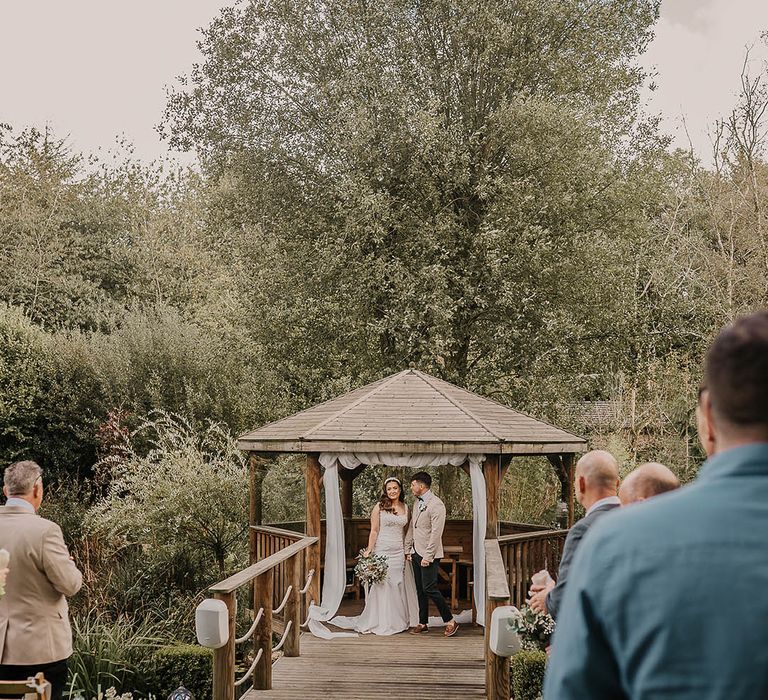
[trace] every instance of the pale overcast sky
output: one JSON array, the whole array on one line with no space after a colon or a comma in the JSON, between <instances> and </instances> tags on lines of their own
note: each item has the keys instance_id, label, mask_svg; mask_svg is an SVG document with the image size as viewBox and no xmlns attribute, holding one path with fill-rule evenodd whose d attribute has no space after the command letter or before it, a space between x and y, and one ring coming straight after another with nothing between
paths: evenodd
<instances>
[{"instance_id":1,"label":"pale overcast sky","mask_svg":"<svg viewBox=\"0 0 768 700\"><path fill-rule=\"evenodd\" d=\"M199 32L227 1L211 0L0 0L0 120L18 128L49 124L58 135L68 136L73 148L88 151L112 147L121 134L134 144L138 156L149 159L168 153L154 130L165 104L165 88L199 57L195 42ZM760 31L768 28L768 0L664 0L657 36L642 63L656 68L658 91L648 96L648 108L664 115L664 128L675 135L677 145L687 146L687 137L680 127L683 114L696 151L706 159L709 151L707 132L714 120L728 112L734 103L746 45L755 45L756 68L765 52L759 42Z\"/></svg>"}]
</instances>

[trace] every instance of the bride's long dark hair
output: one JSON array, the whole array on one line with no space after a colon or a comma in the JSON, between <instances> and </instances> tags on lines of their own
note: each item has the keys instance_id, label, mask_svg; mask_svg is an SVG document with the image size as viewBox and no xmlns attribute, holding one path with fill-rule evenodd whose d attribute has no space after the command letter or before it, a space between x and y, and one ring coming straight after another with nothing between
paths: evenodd
<instances>
[{"instance_id":1,"label":"bride's long dark hair","mask_svg":"<svg viewBox=\"0 0 768 700\"><path fill-rule=\"evenodd\" d=\"M397 478L389 477L384 483L382 489L382 493L380 497L379 504L380 510L392 513L395 512L394 502L387 496L387 485L391 482L397 483L399 488L399 494L398 498L399 502L404 504L404 491L401 483Z\"/></svg>"}]
</instances>

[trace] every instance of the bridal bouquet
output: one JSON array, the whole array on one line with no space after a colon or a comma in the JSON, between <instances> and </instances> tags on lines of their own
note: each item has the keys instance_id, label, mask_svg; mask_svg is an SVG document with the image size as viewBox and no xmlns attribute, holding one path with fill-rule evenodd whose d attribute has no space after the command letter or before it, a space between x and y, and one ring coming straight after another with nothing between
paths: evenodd
<instances>
[{"instance_id":1,"label":"bridal bouquet","mask_svg":"<svg viewBox=\"0 0 768 700\"><path fill-rule=\"evenodd\" d=\"M538 612L525 605L520 611L520 615L514 619L513 623L520 638L522 650L545 650L550 643L550 639L554 631L555 623L552 617L546 613Z\"/></svg>"},{"instance_id":2,"label":"bridal bouquet","mask_svg":"<svg viewBox=\"0 0 768 700\"><path fill-rule=\"evenodd\" d=\"M365 550L361 550L358 557L358 562L355 567L355 574L362 583L367 587L372 584L383 582L386 577L388 567L387 558L384 556L371 553L366 557Z\"/></svg>"}]
</instances>

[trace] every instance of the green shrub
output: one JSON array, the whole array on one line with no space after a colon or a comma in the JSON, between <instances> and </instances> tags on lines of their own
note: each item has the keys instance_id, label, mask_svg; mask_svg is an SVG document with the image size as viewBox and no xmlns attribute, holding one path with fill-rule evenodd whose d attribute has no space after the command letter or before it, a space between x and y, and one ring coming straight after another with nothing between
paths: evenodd
<instances>
[{"instance_id":1,"label":"green shrub","mask_svg":"<svg viewBox=\"0 0 768 700\"><path fill-rule=\"evenodd\" d=\"M154 653L152 658L153 694L160 698L166 698L175 690L182 685L193 693L197 700L210 700L212 693L212 676L213 650L195 645L180 644L160 648Z\"/></svg>"},{"instance_id":2,"label":"green shrub","mask_svg":"<svg viewBox=\"0 0 768 700\"><path fill-rule=\"evenodd\" d=\"M511 687L513 700L535 700L541 696L547 657L544 651L522 651L511 658Z\"/></svg>"},{"instance_id":3,"label":"green shrub","mask_svg":"<svg viewBox=\"0 0 768 700\"><path fill-rule=\"evenodd\" d=\"M71 618L74 650L69 663L69 685L73 693L79 691L86 698L98 697L99 689L115 687L118 693L143 690L140 670L145 661L152 656L152 652L163 644L154 621L149 618L135 621L125 616L112 619L103 613L92 610L82 614L73 614Z\"/></svg>"}]
</instances>

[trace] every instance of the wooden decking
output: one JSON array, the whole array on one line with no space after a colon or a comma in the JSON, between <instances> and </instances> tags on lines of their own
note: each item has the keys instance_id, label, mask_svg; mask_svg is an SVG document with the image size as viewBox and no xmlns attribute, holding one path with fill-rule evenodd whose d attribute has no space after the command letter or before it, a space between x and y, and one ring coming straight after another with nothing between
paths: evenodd
<instances>
[{"instance_id":1,"label":"wooden decking","mask_svg":"<svg viewBox=\"0 0 768 700\"><path fill-rule=\"evenodd\" d=\"M369 635L331 640L323 640L306 633L301 636L301 656L293 658L281 657L273 665L273 689L269 691L250 691L244 695L244 700L258 700L263 697L285 700L323 698L327 700L346 699L381 699L383 695L404 698L438 699L485 698L485 691L482 628L463 625L455 637L445 638L439 628L418 636L405 633L389 637Z\"/></svg>"}]
</instances>

